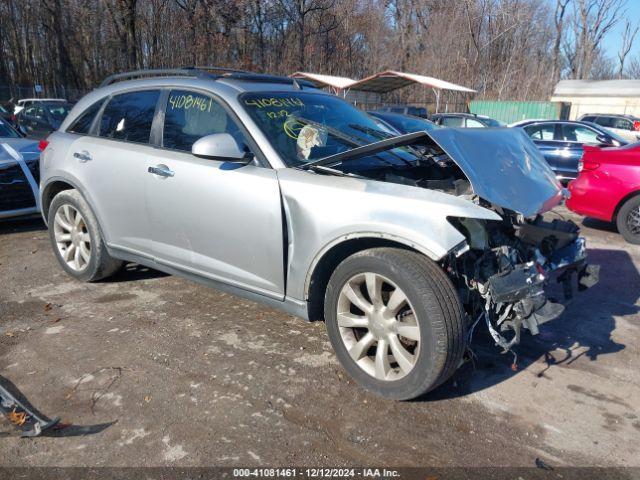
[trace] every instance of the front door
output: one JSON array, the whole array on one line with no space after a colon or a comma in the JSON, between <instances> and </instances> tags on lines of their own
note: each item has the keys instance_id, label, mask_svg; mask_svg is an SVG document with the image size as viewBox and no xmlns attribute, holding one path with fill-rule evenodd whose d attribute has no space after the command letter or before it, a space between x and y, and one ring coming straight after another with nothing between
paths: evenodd
<instances>
[{"instance_id":1,"label":"front door","mask_svg":"<svg viewBox=\"0 0 640 480\"><path fill-rule=\"evenodd\" d=\"M230 114L216 99L205 94L191 91L171 90L166 99L161 145L156 151L152 163L152 171L147 176L147 202L149 206L155 261L202 276L279 299L284 298L283 229L279 186L275 170L255 165L239 165L228 162L198 158L191 154L191 147L196 140L212 133L230 133L240 145L246 145L243 134Z\"/></svg>"}]
</instances>

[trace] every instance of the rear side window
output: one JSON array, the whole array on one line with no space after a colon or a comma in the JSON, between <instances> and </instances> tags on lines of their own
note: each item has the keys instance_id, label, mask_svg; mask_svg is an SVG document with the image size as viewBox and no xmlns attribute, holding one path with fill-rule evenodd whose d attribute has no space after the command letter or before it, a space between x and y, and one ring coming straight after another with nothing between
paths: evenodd
<instances>
[{"instance_id":1,"label":"rear side window","mask_svg":"<svg viewBox=\"0 0 640 480\"><path fill-rule=\"evenodd\" d=\"M615 119L612 117L607 117L601 116L603 117L597 117L595 121L595 123L596 123L604 127L606 127L613 128Z\"/></svg>"},{"instance_id":2,"label":"rear side window","mask_svg":"<svg viewBox=\"0 0 640 480\"><path fill-rule=\"evenodd\" d=\"M101 100L92 105L87 109L68 127L67 132L85 135L89 133L92 123L96 115L102 106L103 100Z\"/></svg>"},{"instance_id":3,"label":"rear side window","mask_svg":"<svg viewBox=\"0 0 640 480\"><path fill-rule=\"evenodd\" d=\"M239 145L245 144L244 138L237 125L222 106L216 100L209 96L191 91L172 90L168 98L165 112L163 132L163 147L171 149L190 152L194 142L205 136L217 133L229 133L235 138Z\"/></svg>"},{"instance_id":4,"label":"rear side window","mask_svg":"<svg viewBox=\"0 0 640 480\"><path fill-rule=\"evenodd\" d=\"M45 115L44 109L39 105L38 104L34 104L25 108L24 113L25 116L27 116L39 119L44 119Z\"/></svg>"},{"instance_id":5,"label":"rear side window","mask_svg":"<svg viewBox=\"0 0 640 480\"><path fill-rule=\"evenodd\" d=\"M621 129L626 130L633 130L633 125L631 121L623 118L615 118L615 120L613 128Z\"/></svg>"},{"instance_id":6,"label":"rear side window","mask_svg":"<svg viewBox=\"0 0 640 480\"><path fill-rule=\"evenodd\" d=\"M463 125L463 121L464 119L460 117L442 117L441 120L441 125L449 127L462 127Z\"/></svg>"},{"instance_id":7,"label":"rear side window","mask_svg":"<svg viewBox=\"0 0 640 480\"><path fill-rule=\"evenodd\" d=\"M594 122L595 118L594 116L586 116L582 118L581 121L588 122Z\"/></svg>"},{"instance_id":8,"label":"rear side window","mask_svg":"<svg viewBox=\"0 0 640 480\"><path fill-rule=\"evenodd\" d=\"M99 136L119 140L138 143L148 143L157 102L160 94L160 90L150 90L126 93L114 96L106 106L103 112L100 125Z\"/></svg>"},{"instance_id":9,"label":"rear side window","mask_svg":"<svg viewBox=\"0 0 640 480\"><path fill-rule=\"evenodd\" d=\"M545 124L543 125L536 125L528 126L524 128L525 132L534 140L554 140L555 124Z\"/></svg>"}]
</instances>

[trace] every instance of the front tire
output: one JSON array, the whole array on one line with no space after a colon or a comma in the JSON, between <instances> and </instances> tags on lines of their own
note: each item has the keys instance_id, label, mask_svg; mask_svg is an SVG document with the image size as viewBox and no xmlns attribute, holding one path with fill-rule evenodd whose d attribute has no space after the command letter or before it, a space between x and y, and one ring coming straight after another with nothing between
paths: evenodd
<instances>
[{"instance_id":1,"label":"front tire","mask_svg":"<svg viewBox=\"0 0 640 480\"><path fill-rule=\"evenodd\" d=\"M107 251L95 216L87 203L77 190L72 189L63 191L57 194L52 201L48 214L49 235L55 255L63 268L69 275L81 281L92 282L108 277L117 271L122 265L122 261L112 258Z\"/></svg>"},{"instance_id":2,"label":"front tire","mask_svg":"<svg viewBox=\"0 0 640 480\"><path fill-rule=\"evenodd\" d=\"M625 202L619 210L616 219L617 229L627 242L634 244L640 244L640 195L636 195Z\"/></svg>"},{"instance_id":3,"label":"front tire","mask_svg":"<svg viewBox=\"0 0 640 480\"><path fill-rule=\"evenodd\" d=\"M392 248L375 248L356 253L343 261L335 270L329 281L325 297L325 317L328 334L338 358L349 374L365 388L381 396L399 400L409 400L432 390L449 378L460 364L466 347L466 335L463 310L455 288L440 267L428 258L416 252Z\"/></svg>"}]
</instances>

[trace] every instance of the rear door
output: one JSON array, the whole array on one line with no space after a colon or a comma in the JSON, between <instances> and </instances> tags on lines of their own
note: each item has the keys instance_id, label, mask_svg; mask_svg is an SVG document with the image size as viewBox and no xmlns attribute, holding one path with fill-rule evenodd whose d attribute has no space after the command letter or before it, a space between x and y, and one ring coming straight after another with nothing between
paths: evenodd
<instances>
[{"instance_id":1,"label":"rear door","mask_svg":"<svg viewBox=\"0 0 640 480\"><path fill-rule=\"evenodd\" d=\"M73 143L69 153L72 157L69 161L76 165L74 173L85 188L98 217L103 233L108 244L127 252L152 258L151 237L145 191L145 183L148 176L147 169L154 157L155 148L150 145L151 129L160 94L160 89L145 89L117 94L108 99L92 129L92 135L78 135L78 139ZM82 124L77 129L73 124L67 131L73 133L74 129L82 132ZM97 104L87 110L98 109Z\"/></svg>"},{"instance_id":2,"label":"rear door","mask_svg":"<svg viewBox=\"0 0 640 480\"><path fill-rule=\"evenodd\" d=\"M228 162L195 157L191 152L192 143L204 136L216 133L230 133L240 145L249 146L246 133L228 107L212 96L198 91L173 90L165 93L161 115L164 119L159 147L154 153L151 165L168 173L161 175L148 173L146 180L154 253L157 262L278 299L284 299L284 248L282 208L276 170L256 165L239 165Z\"/></svg>"},{"instance_id":3,"label":"rear door","mask_svg":"<svg viewBox=\"0 0 640 480\"><path fill-rule=\"evenodd\" d=\"M556 171L566 146L563 142L558 142L556 135L556 123L538 123L530 125L523 128L527 134L536 145L552 169Z\"/></svg>"}]
</instances>

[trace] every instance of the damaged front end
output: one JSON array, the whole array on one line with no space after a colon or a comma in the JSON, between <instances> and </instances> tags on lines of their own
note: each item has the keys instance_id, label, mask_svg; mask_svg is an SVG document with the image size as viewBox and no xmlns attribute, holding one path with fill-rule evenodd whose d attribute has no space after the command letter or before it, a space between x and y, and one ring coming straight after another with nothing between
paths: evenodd
<instances>
[{"instance_id":1,"label":"damaged front end","mask_svg":"<svg viewBox=\"0 0 640 480\"><path fill-rule=\"evenodd\" d=\"M574 222L557 219L547 221L542 215L562 203L566 193L536 147L521 129L443 129L403 135L360 147L309 163L306 168L321 166L332 167L341 163L392 149L408 148L419 157L410 167L392 168L388 166L360 174L376 180L439 191L465 199L496 214L494 220L472 218L448 217L448 222L467 239L450 251L440 263L457 288L471 325L469 339L479 321L484 320L495 342L506 352L519 343L523 328L536 335L540 325L557 317L565 310L561 300L546 293L557 281L562 287L559 295L570 300L575 288L582 291L598 282L599 266L587 265L585 241Z\"/></svg>"},{"instance_id":2,"label":"damaged front end","mask_svg":"<svg viewBox=\"0 0 640 480\"><path fill-rule=\"evenodd\" d=\"M556 318L563 312L565 306L557 299L551 298L546 292L553 282L561 283L564 300L570 300L575 289L583 290L598 282L599 266L587 265L585 239L578 236L579 229L574 222L562 220L545 221L540 214L530 221L515 213L501 211L502 221L484 220L464 218L449 218L450 223L466 237L466 244L450 253L442 265L456 286L466 311L475 321L470 332L471 337L476 324L483 319L496 343L506 352L519 343L523 327L534 335L538 334L540 325Z\"/></svg>"}]
</instances>

